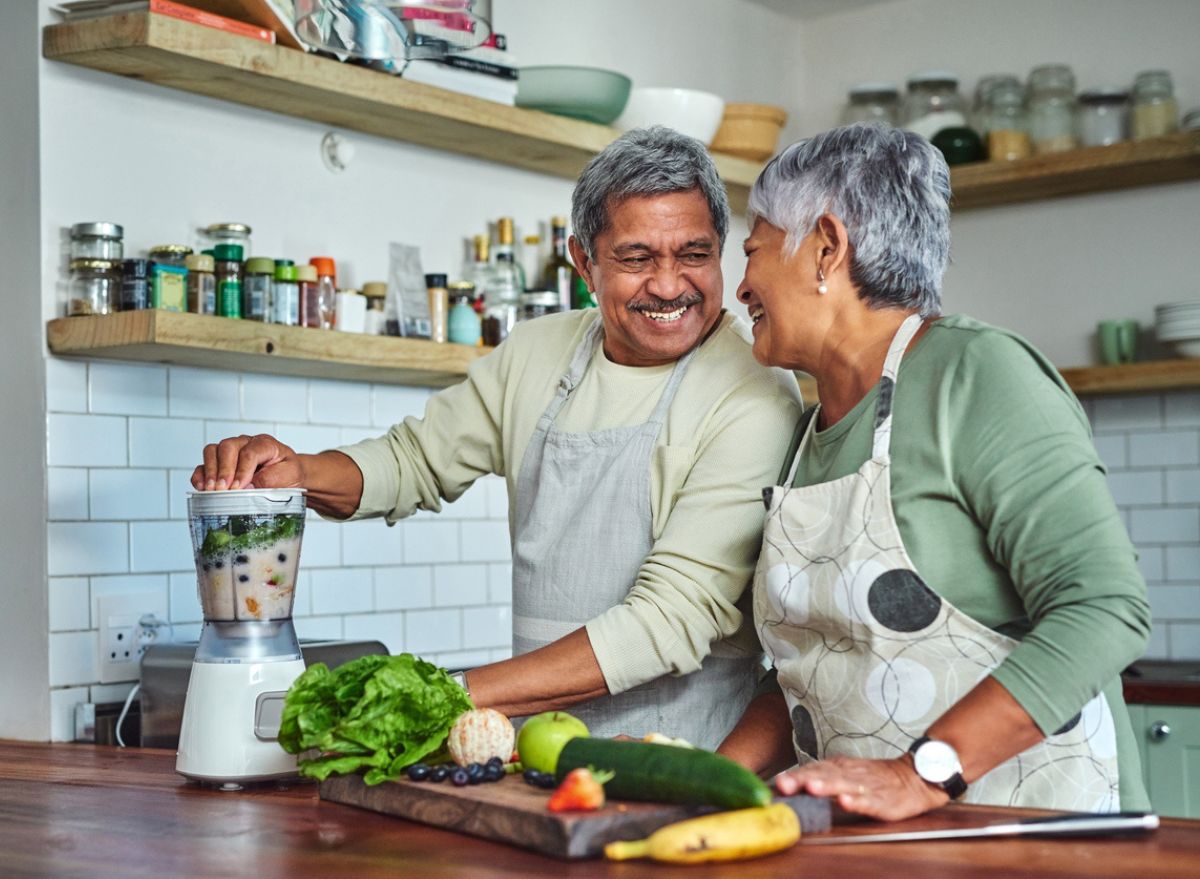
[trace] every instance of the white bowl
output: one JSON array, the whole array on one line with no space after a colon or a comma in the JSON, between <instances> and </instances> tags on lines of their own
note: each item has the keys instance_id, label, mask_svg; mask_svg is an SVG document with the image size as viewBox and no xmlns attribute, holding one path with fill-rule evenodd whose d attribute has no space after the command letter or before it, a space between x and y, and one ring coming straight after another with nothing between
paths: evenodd
<instances>
[{"instance_id":1,"label":"white bowl","mask_svg":"<svg viewBox=\"0 0 1200 879\"><path fill-rule=\"evenodd\" d=\"M1194 358L1200 357L1200 338L1188 340L1177 340L1172 343L1176 351L1183 357Z\"/></svg>"},{"instance_id":2,"label":"white bowl","mask_svg":"<svg viewBox=\"0 0 1200 879\"><path fill-rule=\"evenodd\" d=\"M676 88L633 88L625 108L613 125L622 131L654 125L664 125L701 141L707 146L714 137L723 117L725 101L717 95L695 90Z\"/></svg>"}]
</instances>

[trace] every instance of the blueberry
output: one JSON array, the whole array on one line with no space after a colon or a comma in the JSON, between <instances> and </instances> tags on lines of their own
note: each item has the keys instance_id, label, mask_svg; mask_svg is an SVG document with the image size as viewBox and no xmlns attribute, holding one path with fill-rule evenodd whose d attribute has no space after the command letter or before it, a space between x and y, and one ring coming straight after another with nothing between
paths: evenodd
<instances>
[{"instance_id":1,"label":"blueberry","mask_svg":"<svg viewBox=\"0 0 1200 879\"><path fill-rule=\"evenodd\" d=\"M557 787L557 782L554 774L550 773L540 773L539 776L537 783L536 781L537 786L546 789L552 789Z\"/></svg>"},{"instance_id":2,"label":"blueberry","mask_svg":"<svg viewBox=\"0 0 1200 879\"><path fill-rule=\"evenodd\" d=\"M223 569L223 561L216 561L213 563L213 567L218 570Z\"/></svg>"},{"instance_id":3,"label":"blueberry","mask_svg":"<svg viewBox=\"0 0 1200 879\"><path fill-rule=\"evenodd\" d=\"M248 564L248 555L240 554L235 557L235 563L240 564Z\"/></svg>"},{"instance_id":4,"label":"blueberry","mask_svg":"<svg viewBox=\"0 0 1200 879\"><path fill-rule=\"evenodd\" d=\"M505 771L501 765L496 765L490 764L485 768L484 775L484 780L488 782L499 782L505 775Z\"/></svg>"},{"instance_id":5,"label":"blueberry","mask_svg":"<svg viewBox=\"0 0 1200 879\"><path fill-rule=\"evenodd\" d=\"M431 771L430 767L421 763L417 763L407 768L407 777L413 781L419 782L424 781L430 777Z\"/></svg>"},{"instance_id":6,"label":"blueberry","mask_svg":"<svg viewBox=\"0 0 1200 879\"><path fill-rule=\"evenodd\" d=\"M462 768L457 768L452 772L450 777L453 784L460 787L469 784L470 780L467 771Z\"/></svg>"},{"instance_id":7,"label":"blueberry","mask_svg":"<svg viewBox=\"0 0 1200 879\"><path fill-rule=\"evenodd\" d=\"M248 574L239 574L239 582L244 583L249 582L250 578Z\"/></svg>"},{"instance_id":8,"label":"blueberry","mask_svg":"<svg viewBox=\"0 0 1200 879\"><path fill-rule=\"evenodd\" d=\"M437 766L432 768L429 775L429 779L434 782L442 782L449 776L450 772L445 766Z\"/></svg>"},{"instance_id":9,"label":"blueberry","mask_svg":"<svg viewBox=\"0 0 1200 879\"><path fill-rule=\"evenodd\" d=\"M538 770L531 768L523 770L523 778L526 783L531 785L538 786L539 777L543 774Z\"/></svg>"},{"instance_id":10,"label":"blueberry","mask_svg":"<svg viewBox=\"0 0 1200 879\"><path fill-rule=\"evenodd\" d=\"M282 553L278 553L278 559L280 563L284 563L287 559L286 554Z\"/></svg>"},{"instance_id":11,"label":"blueberry","mask_svg":"<svg viewBox=\"0 0 1200 879\"><path fill-rule=\"evenodd\" d=\"M486 766L495 766L503 769L504 762L499 756L494 756L487 761Z\"/></svg>"}]
</instances>

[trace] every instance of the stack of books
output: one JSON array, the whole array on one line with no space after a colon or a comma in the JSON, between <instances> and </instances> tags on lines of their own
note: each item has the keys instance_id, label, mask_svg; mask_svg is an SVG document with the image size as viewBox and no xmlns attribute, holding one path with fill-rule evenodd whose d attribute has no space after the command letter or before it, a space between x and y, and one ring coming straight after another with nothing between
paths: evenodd
<instances>
[{"instance_id":1,"label":"stack of books","mask_svg":"<svg viewBox=\"0 0 1200 879\"><path fill-rule=\"evenodd\" d=\"M474 96L482 99L513 106L515 102L518 82L518 68L515 56L508 52L503 35L492 35L486 43L479 47L448 54L440 58L428 60L413 60L404 65L401 72L402 77L407 80Z\"/></svg>"},{"instance_id":2,"label":"stack of books","mask_svg":"<svg viewBox=\"0 0 1200 879\"><path fill-rule=\"evenodd\" d=\"M276 43L276 34L268 29L168 0L74 0L50 8L66 22L78 21L123 13L144 12L171 17L255 39L272 44Z\"/></svg>"}]
</instances>

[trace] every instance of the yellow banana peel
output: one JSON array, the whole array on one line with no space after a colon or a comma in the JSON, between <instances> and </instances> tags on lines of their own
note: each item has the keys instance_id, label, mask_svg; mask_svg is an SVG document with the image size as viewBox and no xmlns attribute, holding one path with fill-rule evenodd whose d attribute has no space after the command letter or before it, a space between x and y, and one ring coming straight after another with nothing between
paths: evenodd
<instances>
[{"instance_id":1,"label":"yellow banana peel","mask_svg":"<svg viewBox=\"0 0 1200 879\"><path fill-rule=\"evenodd\" d=\"M605 846L605 854L609 859L618 860L647 857L659 861L675 863L694 863L739 860L763 856L791 847L800 839L801 829L796 813L786 804L777 803L769 806L716 813L675 823L661 828L643 840L614 842Z\"/></svg>"}]
</instances>

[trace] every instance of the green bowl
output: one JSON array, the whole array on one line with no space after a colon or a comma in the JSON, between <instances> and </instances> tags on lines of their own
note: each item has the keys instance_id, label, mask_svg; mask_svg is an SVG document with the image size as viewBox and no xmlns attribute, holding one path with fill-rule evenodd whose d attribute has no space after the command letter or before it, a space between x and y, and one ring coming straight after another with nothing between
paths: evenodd
<instances>
[{"instance_id":1,"label":"green bowl","mask_svg":"<svg viewBox=\"0 0 1200 879\"><path fill-rule=\"evenodd\" d=\"M571 66L535 66L520 68L516 106L607 125L613 122L623 111L627 102L632 84L630 78L614 71L595 68Z\"/></svg>"}]
</instances>

